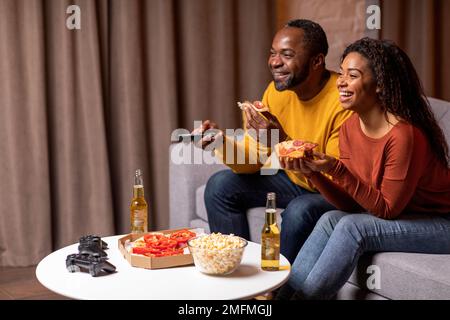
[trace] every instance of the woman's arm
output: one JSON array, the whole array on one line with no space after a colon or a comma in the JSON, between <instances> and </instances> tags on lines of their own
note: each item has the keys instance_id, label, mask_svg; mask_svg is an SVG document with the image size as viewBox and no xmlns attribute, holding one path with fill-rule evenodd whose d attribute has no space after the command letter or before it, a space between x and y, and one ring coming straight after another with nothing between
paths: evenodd
<instances>
[{"instance_id":1,"label":"woman's arm","mask_svg":"<svg viewBox=\"0 0 450 320\"><path fill-rule=\"evenodd\" d=\"M349 194L338 185L322 174L318 172L314 172L309 179L313 184L318 191L325 197L327 201L334 205L337 209L342 210L348 212L360 212L364 210Z\"/></svg>"},{"instance_id":2,"label":"woman's arm","mask_svg":"<svg viewBox=\"0 0 450 320\"><path fill-rule=\"evenodd\" d=\"M422 134L417 130L412 130L408 132L402 131L392 139L391 143L386 146L384 161L382 168L384 171L383 177L379 188L374 187L351 173L342 162L338 161L335 165L328 173L332 176L334 181L346 192L353 197L358 204L376 216L385 219L394 219L402 212L410 201L417 187L418 183L428 159L427 155L430 151L426 141Z\"/></svg>"}]
</instances>

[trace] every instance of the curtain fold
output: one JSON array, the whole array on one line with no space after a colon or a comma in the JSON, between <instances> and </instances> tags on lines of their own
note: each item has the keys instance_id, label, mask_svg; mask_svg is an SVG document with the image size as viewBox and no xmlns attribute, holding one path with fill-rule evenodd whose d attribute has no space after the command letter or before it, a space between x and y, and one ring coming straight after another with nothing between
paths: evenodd
<instances>
[{"instance_id":1,"label":"curtain fold","mask_svg":"<svg viewBox=\"0 0 450 320\"><path fill-rule=\"evenodd\" d=\"M24 265L41 257L51 248L52 238L52 230L50 178L45 83L44 37L42 32L43 26L43 11L40 3L34 2L29 3L12 1L0 1L0 109L0 214L0 265ZM27 26L19 22L27 20Z\"/></svg>"},{"instance_id":2,"label":"curtain fold","mask_svg":"<svg viewBox=\"0 0 450 320\"><path fill-rule=\"evenodd\" d=\"M114 222L112 213L110 180L103 111L103 90L95 2L86 0L78 2L82 10L82 29L78 31L68 30L65 26L65 10L72 3L68 1L44 1L45 27L45 83L48 138L50 182L50 190L53 244L58 247L76 240L80 235L98 233L103 235L112 233Z\"/></svg>"},{"instance_id":3,"label":"curtain fold","mask_svg":"<svg viewBox=\"0 0 450 320\"><path fill-rule=\"evenodd\" d=\"M188 0L74 0L0 0L0 266L23 266L35 264L53 250L78 241L80 236L88 234L108 235L127 233L129 229L129 205L132 194L133 173L136 168L143 169L146 197L150 205L150 229L168 228L168 172L170 133L178 127L192 129L195 120L213 119L223 128L240 126L240 113L235 103L240 99L260 99L270 77L267 66L267 58L274 30L271 16L272 0ZM67 9L68 5L79 5L81 12L81 30L66 29Z\"/></svg>"},{"instance_id":4,"label":"curtain fold","mask_svg":"<svg viewBox=\"0 0 450 320\"><path fill-rule=\"evenodd\" d=\"M448 58L450 55L450 22L448 18L450 11L450 1L446 0L391 0L387 1L382 1L382 20L381 37L395 41L410 57L418 73L424 87L426 95L450 101L450 62Z\"/></svg>"}]
</instances>

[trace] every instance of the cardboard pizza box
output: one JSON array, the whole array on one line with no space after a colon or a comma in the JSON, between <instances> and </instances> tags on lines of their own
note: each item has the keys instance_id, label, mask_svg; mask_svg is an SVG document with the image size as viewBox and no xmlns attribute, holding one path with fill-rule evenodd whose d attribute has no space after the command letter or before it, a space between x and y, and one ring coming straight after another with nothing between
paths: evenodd
<instances>
[{"instance_id":1,"label":"cardboard pizza box","mask_svg":"<svg viewBox=\"0 0 450 320\"><path fill-rule=\"evenodd\" d=\"M118 243L119 250L126 260L134 267L144 268L149 269L156 269L173 267L189 265L193 264L193 256L189 253L189 249L185 248L183 255L160 257L150 257L138 254L134 254L127 250L131 242L147 234L155 233L159 233L168 234L178 231L187 229L196 232L199 236L203 231L203 230L187 228L180 229L174 229L158 231L154 231L145 233L137 234L129 234L121 238L119 238Z\"/></svg>"}]
</instances>

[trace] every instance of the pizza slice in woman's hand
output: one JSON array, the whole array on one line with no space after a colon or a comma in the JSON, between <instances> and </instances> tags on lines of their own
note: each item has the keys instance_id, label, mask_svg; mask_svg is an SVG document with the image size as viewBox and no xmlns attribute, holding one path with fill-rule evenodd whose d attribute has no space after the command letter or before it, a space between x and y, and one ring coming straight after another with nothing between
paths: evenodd
<instances>
[{"instance_id":1,"label":"pizza slice in woman's hand","mask_svg":"<svg viewBox=\"0 0 450 320\"><path fill-rule=\"evenodd\" d=\"M312 153L314 148L318 146L318 144L300 140L287 140L289 141L284 141L275 145L275 150L278 156L284 158L312 158Z\"/></svg>"}]
</instances>

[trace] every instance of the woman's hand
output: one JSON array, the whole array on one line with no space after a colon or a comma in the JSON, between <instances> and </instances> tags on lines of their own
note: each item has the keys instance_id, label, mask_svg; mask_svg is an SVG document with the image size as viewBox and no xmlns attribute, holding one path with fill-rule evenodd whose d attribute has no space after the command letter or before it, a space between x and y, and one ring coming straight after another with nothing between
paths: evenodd
<instances>
[{"instance_id":1,"label":"woman's hand","mask_svg":"<svg viewBox=\"0 0 450 320\"><path fill-rule=\"evenodd\" d=\"M318 152L314 151L313 154L315 158L304 158L303 161L306 166L311 170L317 172L328 173L333 167L336 163L337 159L331 156Z\"/></svg>"},{"instance_id":2,"label":"woman's hand","mask_svg":"<svg viewBox=\"0 0 450 320\"><path fill-rule=\"evenodd\" d=\"M315 172L319 172L328 173L335 164L337 160L333 157L324 154L319 152L313 152L313 155L318 159L306 158L293 158L279 157L279 162L282 169L300 172L307 177L309 177Z\"/></svg>"},{"instance_id":3,"label":"woman's hand","mask_svg":"<svg viewBox=\"0 0 450 320\"><path fill-rule=\"evenodd\" d=\"M295 158L279 157L279 160L281 168L292 171L300 172L307 177L311 176L313 172L309 167L307 167L303 159L299 158Z\"/></svg>"}]
</instances>

